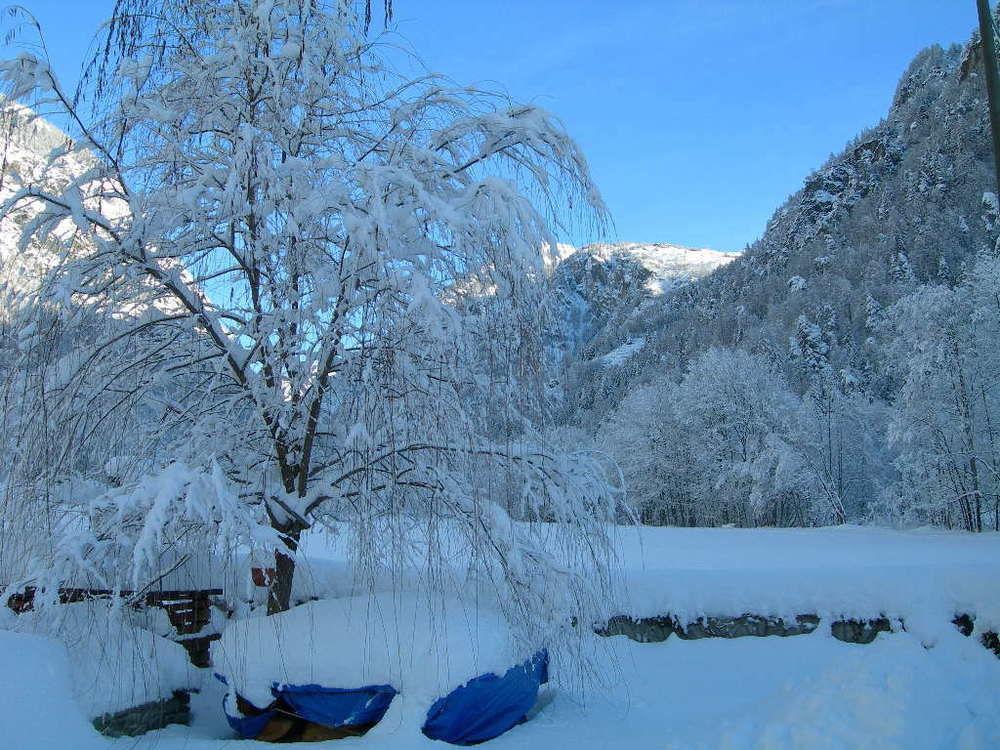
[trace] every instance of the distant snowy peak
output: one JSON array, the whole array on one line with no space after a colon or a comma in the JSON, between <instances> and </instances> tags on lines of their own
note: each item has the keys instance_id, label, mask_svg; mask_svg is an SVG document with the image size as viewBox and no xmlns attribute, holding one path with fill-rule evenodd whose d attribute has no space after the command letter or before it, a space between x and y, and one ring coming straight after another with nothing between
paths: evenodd
<instances>
[{"instance_id":1,"label":"distant snowy peak","mask_svg":"<svg viewBox=\"0 0 1000 750\"><path fill-rule=\"evenodd\" d=\"M5 135L5 146L20 148L30 152L40 159L46 158L53 149L64 147L70 137L58 127L19 102L0 96L0 122L3 126Z\"/></svg>"},{"instance_id":2,"label":"distant snowy peak","mask_svg":"<svg viewBox=\"0 0 1000 750\"><path fill-rule=\"evenodd\" d=\"M725 252L703 248L692 248L669 243L644 243L625 242L621 243L600 243L588 244L577 250L569 246L559 246L559 258L564 261L579 253L602 263L611 263L619 259L627 259L636 263L650 274L645 281L646 290L653 295L660 295L670 291L680 285L708 275L738 257L738 253Z\"/></svg>"},{"instance_id":3,"label":"distant snowy peak","mask_svg":"<svg viewBox=\"0 0 1000 750\"><path fill-rule=\"evenodd\" d=\"M620 367L643 349L647 339L640 335L646 310L661 304L677 289L706 276L734 260L739 255L707 249L696 249L668 243L593 243L578 249L568 245L560 245L549 256L554 262L552 273L552 289L562 308L561 333L557 347L579 361L597 362L606 367Z\"/></svg>"},{"instance_id":4,"label":"distant snowy peak","mask_svg":"<svg viewBox=\"0 0 1000 750\"><path fill-rule=\"evenodd\" d=\"M654 294L661 294L689 281L706 276L735 259L739 254L703 248L691 248L668 243L618 243L587 245L584 250L594 255L610 257L615 254L627 254L640 263L651 275L647 282L647 288Z\"/></svg>"},{"instance_id":5,"label":"distant snowy peak","mask_svg":"<svg viewBox=\"0 0 1000 750\"><path fill-rule=\"evenodd\" d=\"M33 186L58 193L74 179L87 172L89 165L84 154L59 152L68 142L68 136L23 105L0 97L0 145L3 151L3 173L0 182L0 201L7 201L23 188ZM40 213L44 207L40 201L32 200L23 202L0 218L0 288L17 294L35 291L40 278L59 262L57 248L63 233L55 232L46 243L32 242L25 247L20 247L21 228ZM50 158L57 153L63 154L57 159Z\"/></svg>"}]
</instances>

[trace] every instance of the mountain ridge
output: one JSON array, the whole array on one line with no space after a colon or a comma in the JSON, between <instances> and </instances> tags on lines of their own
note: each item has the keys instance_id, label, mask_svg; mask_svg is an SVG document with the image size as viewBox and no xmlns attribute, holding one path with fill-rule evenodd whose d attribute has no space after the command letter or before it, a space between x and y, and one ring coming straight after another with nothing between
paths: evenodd
<instances>
[{"instance_id":1,"label":"mountain ridge","mask_svg":"<svg viewBox=\"0 0 1000 750\"><path fill-rule=\"evenodd\" d=\"M594 431L629 391L661 372L681 374L694 357L712 346L738 347L767 356L801 391L806 384L788 346L802 320L816 328L829 352L831 365L880 398L890 398L893 386L868 341L873 336L871 311L886 308L919 283L934 278L957 284L968 261L995 245L996 202L989 202L994 180L978 36L965 45L933 46L918 53L901 77L885 119L863 131L813 173L773 214L763 235L730 262L656 300L625 301L642 314L620 308L605 324L620 329L592 335L587 360L598 360L630 340L644 339L644 346L615 367L571 375L567 382L575 412L562 417Z\"/></svg>"}]
</instances>

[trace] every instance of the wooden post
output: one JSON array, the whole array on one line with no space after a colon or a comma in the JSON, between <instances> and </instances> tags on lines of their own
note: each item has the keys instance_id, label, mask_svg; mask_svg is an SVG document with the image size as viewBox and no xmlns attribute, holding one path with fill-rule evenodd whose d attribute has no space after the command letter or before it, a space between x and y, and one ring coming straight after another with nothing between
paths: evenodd
<instances>
[{"instance_id":1,"label":"wooden post","mask_svg":"<svg viewBox=\"0 0 1000 750\"><path fill-rule=\"evenodd\" d=\"M1000 195L1000 78L997 67L996 44L994 33L993 19L989 0L977 0L982 52L992 135L993 151L998 193Z\"/></svg>"}]
</instances>

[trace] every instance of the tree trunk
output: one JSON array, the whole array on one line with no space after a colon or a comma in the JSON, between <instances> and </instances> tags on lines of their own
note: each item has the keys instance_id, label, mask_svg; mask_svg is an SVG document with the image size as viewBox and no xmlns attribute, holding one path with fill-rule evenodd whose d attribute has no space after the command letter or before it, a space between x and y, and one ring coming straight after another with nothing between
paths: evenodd
<instances>
[{"instance_id":1,"label":"tree trunk","mask_svg":"<svg viewBox=\"0 0 1000 750\"><path fill-rule=\"evenodd\" d=\"M968 530L982 532L982 516L981 512L982 492L978 469L978 458L975 439L975 426L972 407L962 365L960 353L957 342L953 342L952 346L955 359L955 372L957 380L958 400L959 413L962 420L965 453L968 457L967 461L968 471L972 485L971 494L973 501L969 505L969 513Z\"/></svg>"},{"instance_id":2,"label":"tree trunk","mask_svg":"<svg viewBox=\"0 0 1000 750\"><path fill-rule=\"evenodd\" d=\"M1000 191L1000 76L997 69L996 46L993 30L993 17L988 0L977 0L977 4L984 68L993 144L995 171L998 185Z\"/></svg>"},{"instance_id":3,"label":"tree trunk","mask_svg":"<svg viewBox=\"0 0 1000 750\"><path fill-rule=\"evenodd\" d=\"M298 524L276 529L284 535L285 544L291 554L285 554L281 551L275 550L275 573L270 582L268 593L267 614L270 615L290 610L292 587L295 569L295 563L292 556L297 549L301 531Z\"/></svg>"}]
</instances>

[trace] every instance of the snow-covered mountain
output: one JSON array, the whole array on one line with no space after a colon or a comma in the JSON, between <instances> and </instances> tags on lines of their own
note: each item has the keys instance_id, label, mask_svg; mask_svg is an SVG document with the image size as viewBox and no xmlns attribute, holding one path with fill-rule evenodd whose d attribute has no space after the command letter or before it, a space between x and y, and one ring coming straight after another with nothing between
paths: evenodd
<instances>
[{"instance_id":1,"label":"snow-covered mountain","mask_svg":"<svg viewBox=\"0 0 1000 750\"><path fill-rule=\"evenodd\" d=\"M55 126L19 103L3 100L0 104L0 125L4 133L2 148L2 176L0 180L0 202L7 200L23 188L30 186L56 191L87 171L93 165L84 151L64 152L69 137ZM0 283L7 292L22 293L34 289L39 278L55 261L57 251L31 242L26 248L19 248L21 227L41 210L41 203L34 201L20 207L15 213L4 216L0 222Z\"/></svg>"},{"instance_id":2,"label":"snow-covered mountain","mask_svg":"<svg viewBox=\"0 0 1000 750\"><path fill-rule=\"evenodd\" d=\"M559 246L559 260L551 275L552 285L560 304L564 345L568 353L588 360L629 342L624 328L628 319L636 316L644 305L663 298L682 286L703 277L732 261L738 255L707 249L695 249L667 243L602 243L587 245L579 249L566 245Z\"/></svg>"},{"instance_id":3,"label":"snow-covered mountain","mask_svg":"<svg viewBox=\"0 0 1000 750\"><path fill-rule=\"evenodd\" d=\"M592 244L583 247L580 251L604 263L623 257L631 258L649 274L644 283L651 296L658 296L669 292L682 285L705 276L735 259L738 254L703 248L691 248L669 243L642 243L624 242L609 244Z\"/></svg>"},{"instance_id":4,"label":"snow-covered mountain","mask_svg":"<svg viewBox=\"0 0 1000 750\"><path fill-rule=\"evenodd\" d=\"M995 449L995 425L989 414L996 413L995 372L987 353L996 351L994 270L1000 250L1000 202L997 198L980 39L974 34L968 44L922 50L903 74L883 121L864 131L810 175L772 217L763 236L730 262L664 295L650 296L633 269L642 265L626 254L606 265L590 257L577 261L584 270L594 265L601 284L578 272L576 296L600 302L583 309L604 314L566 367L560 417L618 459L643 514L657 523L826 523L831 520L891 519L893 523L938 523L975 530L995 527L995 504L979 504L979 497L997 498L996 486L979 476L979 453ZM759 426L759 453L728 441L765 412L758 397L770 389L775 407ZM741 511L713 516L720 500ZM721 478L731 470L734 489L725 492ZM768 456L748 471L749 455ZM975 381L977 407L967 408ZM795 514L778 521L789 506Z\"/></svg>"},{"instance_id":5,"label":"snow-covered mountain","mask_svg":"<svg viewBox=\"0 0 1000 750\"><path fill-rule=\"evenodd\" d=\"M766 351L795 379L787 342L803 326L819 332L835 372L848 372L878 395L892 399L892 387L869 342L878 313L922 283L955 285L977 253L993 252L998 225L988 120L978 36L965 46L931 47L918 54L901 78L885 120L863 132L810 176L772 217L763 236L720 273L693 286L658 309L659 316L650 320L660 352L681 360L714 345Z\"/></svg>"},{"instance_id":6,"label":"snow-covered mountain","mask_svg":"<svg viewBox=\"0 0 1000 750\"><path fill-rule=\"evenodd\" d=\"M626 395L658 372L680 374L692 359L712 346L737 347L766 355L801 389L788 341L804 329L817 332L834 370L881 398L891 401L893 384L870 341L879 312L922 283L956 284L977 253L992 251L999 224L979 40L975 34L968 44L921 51L902 76L884 121L860 134L813 173L772 217L763 236L738 256L657 245L596 246L568 257L557 270L562 273L561 289L576 338L574 370L567 379L568 421L595 429ZM658 287L671 293L651 294Z\"/></svg>"},{"instance_id":7,"label":"snow-covered mountain","mask_svg":"<svg viewBox=\"0 0 1000 750\"><path fill-rule=\"evenodd\" d=\"M594 371L619 370L643 351L647 341L643 321L652 308L657 308L679 290L732 262L738 254L666 243L602 243L587 245L579 249L563 244L558 249L558 261L551 273L550 283L556 300L558 328L551 347L560 363L569 398L563 402L564 418L570 418L577 406L574 396L587 390L582 385L593 380Z\"/></svg>"}]
</instances>

